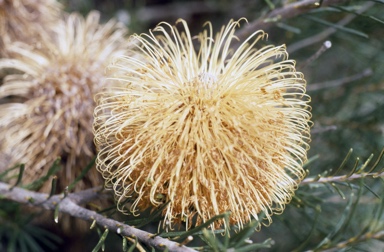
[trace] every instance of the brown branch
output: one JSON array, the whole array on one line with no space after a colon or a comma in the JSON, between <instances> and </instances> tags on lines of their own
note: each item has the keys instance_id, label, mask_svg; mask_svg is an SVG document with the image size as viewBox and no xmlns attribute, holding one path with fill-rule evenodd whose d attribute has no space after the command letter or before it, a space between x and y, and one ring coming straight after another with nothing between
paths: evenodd
<instances>
[{"instance_id":1,"label":"brown branch","mask_svg":"<svg viewBox=\"0 0 384 252\"><path fill-rule=\"evenodd\" d=\"M316 178L307 178L303 180L300 184L300 185L304 185L317 183L324 184L322 183L341 182L350 181L366 177L383 177L384 175L384 170L383 172L375 173L358 173L352 174L350 177L349 175L335 176L324 177Z\"/></svg>"},{"instance_id":2,"label":"brown branch","mask_svg":"<svg viewBox=\"0 0 384 252\"><path fill-rule=\"evenodd\" d=\"M163 250L167 248L169 251L182 252L191 252L196 250L180 245L180 244L138 229L106 217L95 212L79 206L80 203L84 202L84 199L93 199L100 188L94 188L77 193L70 193L65 197L62 195L55 195L51 197L47 194L29 191L18 187L10 188L11 186L5 183L0 182L0 199L6 199L32 206L40 207L49 210L55 210L57 205L61 213L65 213L77 218L92 222L95 221L97 225L121 235L129 237L137 237L138 241L147 245L154 247L159 250Z\"/></svg>"},{"instance_id":3,"label":"brown branch","mask_svg":"<svg viewBox=\"0 0 384 252\"><path fill-rule=\"evenodd\" d=\"M341 242L334 245L333 248L324 249L319 251L326 252L334 252L339 251L352 245L355 244L373 239L381 240L384 236L384 230L379 230L381 231L373 232L369 232L365 234L360 236L356 236L351 238L346 241Z\"/></svg>"},{"instance_id":4,"label":"brown branch","mask_svg":"<svg viewBox=\"0 0 384 252\"><path fill-rule=\"evenodd\" d=\"M304 39L293 44L287 47L287 52L292 53L300 49L311 45L318 42L326 40L328 37L337 31L337 28L333 27L330 27L319 33L311 37ZM357 13L350 14L348 15L338 22L337 22L335 26L338 27L344 26L351 22L357 15L356 14L362 14L364 12L370 8L374 6L374 2L368 2L361 6L362 7L355 12Z\"/></svg>"},{"instance_id":5,"label":"brown branch","mask_svg":"<svg viewBox=\"0 0 384 252\"><path fill-rule=\"evenodd\" d=\"M304 13L308 12L314 8L320 7L320 0L304 0L300 1L296 1L292 3L282 7L274 10L254 21L249 23L249 24L237 32L236 35L239 39L239 41L245 40L249 35L258 30L266 30L272 26L277 22L294 17ZM345 0L323 0L321 4L322 7L326 6L339 4L345 2Z\"/></svg>"},{"instance_id":6,"label":"brown branch","mask_svg":"<svg viewBox=\"0 0 384 252\"><path fill-rule=\"evenodd\" d=\"M354 75L335 80L328 81L320 83L316 83L308 85L307 86L307 91L316 91L324 89L339 87L352 82L372 75L373 73L372 69L368 68L363 71Z\"/></svg>"},{"instance_id":7,"label":"brown branch","mask_svg":"<svg viewBox=\"0 0 384 252\"><path fill-rule=\"evenodd\" d=\"M96 187L85 190L78 192L74 193L70 193L71 200L75 203L79 205L87 203L96 199L99 199L108 195L102 195L101 192L103 191L103 187L101 186L97 187Z\"/></svg>"},{"instance_id":8,"label":"brown branch","mask_svg":"<svg viewBox=\"0 0 384 252\"><path fill-rule=\"evenodd\" d=\"M314 128L311 131L311 135L325 133L325 132L334 131L338 129L336 125L331 125L327 126L322 126Z\"/></svg>"}]
</instances>

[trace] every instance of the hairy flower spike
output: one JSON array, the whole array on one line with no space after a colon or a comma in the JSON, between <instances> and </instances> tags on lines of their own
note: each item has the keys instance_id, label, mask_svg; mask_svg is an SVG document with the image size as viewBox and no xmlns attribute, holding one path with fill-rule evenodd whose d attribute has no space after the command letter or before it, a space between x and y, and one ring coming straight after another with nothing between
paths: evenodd
<instances>
[{"instance_id":1,"label":"hairy flower spike","mask_svg":"<svg viewBox=\"0 0 384 252\"><path fill-rule=\"evenodd\" d=\"M183 31L166 23L162 23L149 33L134 37L140 44L135 56L119 57L109 68L109 81L105 90L96 96L97 104L94 123L95 143L99 150L96 166L106 180L106 186L114 189L117 199L121 204L128 196L135 199L130 211L134 212L169 202L164 211L165 219L164 223L187 222L188 229L195 219L197 225L225 211L231 211L230 222L237 224L241 227L253 217L257 219L260 212L264 212L269 224L273 213L280 213L291 198L304 173L302 166L305 161L309 142L310 114L303 75L295 70L294 61L288 60L285 46L266 46L258 49L256 44L267 36L263 31L257 31L241 44L237 50L230 49L238 22L232 21L214 36L211 23L206 23L205 28L197 37L192 37L185 21L179 19ZM211 227L216 228L225 223L219 221Z\"/></svg>"},{"instance_id":2,"label":"hairy flower spike","mask_svg":"<svg viewBox=\"0 0 384 252\"><path fill-rule=\"evenodd\" d=\"M46 34L47 39L41 41L40 45L35 47L20 43L14 43L8 48L12 57L0 60L0 69L14 69L16 73L5 76L3 84L0 88L0 154L7 157L0 165L0 171L5 169L17 163L26 163L23 179L23 183L29 183L45 175L56 158L60 156L64 167L58 175L58 190L62 190L71 183L90 162L95 155L92 130L94 102L94 94L100 91L105 78L105 68L112 57L125 54L128 47L125 36L127 32L124 26L117 23L113 20L105 24L99 24L99 12L91 12L85 19L77 13L68 15L63 20L58 20L51 35ZM76 184L78 190L88 187L100 185L103 181L99 173L95 170L91 170L84 179ZM50 180L42 187L43 192L49 190Z\"/></svg>"}]
</instances>

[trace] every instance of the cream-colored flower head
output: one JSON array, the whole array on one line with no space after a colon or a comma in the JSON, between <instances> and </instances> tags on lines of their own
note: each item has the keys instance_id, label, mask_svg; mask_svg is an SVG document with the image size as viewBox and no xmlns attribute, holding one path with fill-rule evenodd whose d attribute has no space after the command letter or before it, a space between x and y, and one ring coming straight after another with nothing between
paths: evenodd
<instances>
[{"instance_id":1,"label":"cream-colored flower head","mask_svg":"<svg viewBox=\"0 0 384 252\"><path fill-rule=\"evenodd\" d=\"M241 226L252 218L257 218L261 212L265 212L266 224L270 223L272 214L282 212L305 173L302 167L308 149L310 121L309 98L305 93L305 82L302 73L295 71L295 62L287 59L285 46L258 46L258 42L267 36L263 31L256 31L234 51L230 45L237 41L234 34L239 22L231 21L215 35L209 22L198 36L192 36L185 21L179 20L180 29L163 22L149 33L132 37L139 41L138 56L121 57L109 66L108 88L96 96L97 104L94 123L95 143L99 150L97 168L106 180L106 186L113 189L120 204L129 196L135 199L129 210L133 212L169 202L164 211L165 223L169 224L186 221L187 229L194 220L198 224L226 211L231 211L230 222ZM224 223L219 221L210 227L216 228Z\"/></svg>"},{"instance_id":2,"label":"cream-colored flower head","mask_svg":"<svg viewBox=\"0 0 384 252\"><path fill-rule=\"evenodd\" d=\"M58 20L61 14L62 6L58 1L54 0L0 0L0 56L6 56L6 46L15 41L23 41L30 44L37 43L38 39L43 39L41 30L49 31L55 24Z\"/></svg>"},{"instance_id":3,"label":"cream-colored flower head","mask_svg":"<svg viewBox=\"0 0 384 252\"><path fill-rule=\"evenodd\" d=\"M93 142L92 124L93 122L94 94L100 91L105 78L105 67L114 56L125 54L128 47L125 36L127 32L124 26L113 21L103 24L99 24L99 12L92 12L85 18L75 13L67 16L54 27L52 37L46 40L42 40L39 47L31 46L21 43L14 43L8 48L13 57L0 60L0 69L9 69L18 70L17 74L10 74L6 76L0 90L0 129L1 151L2 155L9 157L7 164L0 163L0 171L16 163L25 163L24 184L45 175L57 157L61 157L64 168L58 175L58 185L61 190L75 179L96 154ZM77 184L77 189L102 184L101 175L96 171L91 170L85 179ZM51 185L47 183L45 187Z\"/></svg>"}]
</instances>

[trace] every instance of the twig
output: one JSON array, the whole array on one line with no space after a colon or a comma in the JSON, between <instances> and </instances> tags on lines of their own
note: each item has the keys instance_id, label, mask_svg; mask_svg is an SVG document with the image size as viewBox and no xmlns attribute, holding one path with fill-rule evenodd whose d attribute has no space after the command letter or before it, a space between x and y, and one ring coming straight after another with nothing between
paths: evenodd
<instances>
[{"instance_id":1,"label":"twig","mask_svg":"<svg viewBox=\"0 0 384 252\"><path fill-rule=\"evenodd\" d=\"M296 1L283 7L276 9L272 11L266 15L250 23L246 26L237 32L236 35L241 42L247 37L254 32L258 30L265 30L274 25L282 20L294 17L304 13L308 12L314 8L320 7L320 1L322 6L326 6L339 4L346 1L344 0L322 0L324 1L316 0L303 0L301 1Z\"/></svg>"},{"instance_id":2,"label":"twig","mask_svg":"<svg viewBox=\"0 0 384 252\"><path fill-rule=\"evenodd\" d=\"M310 57L302 64L297 69L301 70L300 71L306 67L311 63L318 59L324 52L331 48L332 44L331 41L327 40L327 42L326 40L317 52Z\"/></svg>"},{"instance_id":3,"label":"twig","mask_svg":"<svg viewBox=\"0 0 384 252\"><path fill-rule=\"evenodd\" d=\"M382 177L384 176L384 172L378 172L380 173L374 172L376 173L357 173L350 175L352 176L347 175L335 176L315 178L307 178L303 180L300 184L301 185L313 184L315 183L320 184L334 182L342 182L349 181L366 177Z\"/></svg>"},{"instance_id":4,"label":"twig","mask_svg":"<svg viewBox=\"0 0 384 252\"><path fill-rule=\"evenodd\" d=\"M132 238L125 236L124 238L126 239L133 244L137 243L136 244L136 249L140 251L138 252L145 252L145 250L139 243L138 244L134 238Z\"/></svg>"},{"instance_id":5,"label":"twig","mask_svg":"<svg viewBox=\"0 0 384 252\"><path fill-rule=\"evenodd\" d=\"M84 202L84 199L90 200L88 199L95 197L95 193L101 188L95 188L76 193L70 193L67 197L63 197L63 195L55 195L51 197L47 194L29 191L18 187L15 187L10 190L10 185L5 183L0 182L0 198L10 200L24 204L43 208L49 210L54 210L59 203L59 211L74 217L88 221L95 221L97 225L124 236L131 237L137 237L138 241L153 247L159 250L165 250L167 247L169 251L182 252L191 252L196 250L180 245L180 244L138 229L114 220L103 216L95 212L79 206L78 204Z\"/></svg>"},{"instance_id":6,"label":"twig","mask_svg":"<svg viewBox=\"0 0 384 252\"><path fill-rule=\"evenodd\" d=\"M338 129L336 125L328 125L330 126L325 126L313 128L311 131L312 136L313 135L316 134L324 133L329 131L333 131Z\"/></svg>"},{"instance_id":7,"label":"twig","mask_svg":"<svg viewBox=\"0 0 384 252\"><path fill-rule=\"evenodd\" d=\"M311 45L318 42L326 40L328 37L337 31L337 28L333 27L330 27L319 33L313 36L302 40L290 45L286 48L289 53L292 53L300 49ZM359 9L357 10L355 14L350 14L345 17L337 23L334 25L337 27L344 26L351 22L357 15L356 14L362 14L364 12L373 6L375 4L372 2L367 2Z\"/></svg>"},{"instance_id":8,"label":"twig","mask_svg":"<svg viewBox=\"0 0 384 252\"><path fill-rule=\"evenodd\" d=\"M334 245L333 248L326 249L324 250L320 250L323 252L334 252L342 250L344 247L344 249L353 244L373 239L377 239L379 240L383 238L384 236L384 231L382 230L381 230L377 232L369 232L363 235L351 238L346 241L341 242Z\"/></svg>"},{"instance_id":9,"label":"twig","mask_svg":"<svg viewBox=\"0 0 384 252\"><path fill-rule=\"evenodd\" d=\"M307 91L318 91L318 90L330 88L342 86L342 85L347 84L354 81L367 77L373 74L372 69L369 68L364 70L360 73L350 76L335 80L325 82L321 83L316 83L308 85L307 86Z\"/></svg>"}]
</instances>

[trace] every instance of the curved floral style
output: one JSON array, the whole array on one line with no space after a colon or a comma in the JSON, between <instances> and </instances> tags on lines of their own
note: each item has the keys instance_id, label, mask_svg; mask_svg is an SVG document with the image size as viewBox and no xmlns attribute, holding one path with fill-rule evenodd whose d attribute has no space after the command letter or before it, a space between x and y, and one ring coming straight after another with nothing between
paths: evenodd
<instances>
[{"instance_id":1,"label":"curved floral style","mask_svg":"<svg viewBox=\"0 0 384 252\"><path fill-rule=\"evenodd\" d=\"M302 73L295 71L295 61L287 59L285 46L258 46L267 35L262 31L255 32L235 50L230 47L236 38L234 34L239 22L231 21L215 35L209 22L205 24L205 28L198 36L192 36L185 21L179 20L180 29L163 22L147 34L132 36L138 42L137 55L120 57L109 66L109 81L106 89L96 96L97 104L94 123L95 143L99 150L96 166L105 179L107 187L113 189L120 204L130 197L135 200L128 210L122 204L119 210L136 212L149 207L156 207L168 202L163 214L168 225L185 221L187 229L194 223L199 224L220 213L231 210L230 223L242 226L252 218L259 219L259 213L264 212L266 220L264 224L270 224L272 214L282 212L305 173L302 166L305 161L308 147L310 125L309 98L305 93L305 82ZM215 228L227 223L219 221L210 227Z\"/></svg>"},{"instance_id":2,"label":"curved floral style","mask_svg":"<svg viewBox=\"0 0 384 252\"><path fill-rule=\"evenodd\" d=\"M8 69L17 70L17 74L10 74L5 76L3 84L0 88L0 116L1 154L6 157L8 162L0 164L0 170L5 169L16 163L26 163L23 179L25 184L45 175L57 157L61 157L64 168L58 175L58 186L61 191L74 180L96 155L92 130L94 102L94 94L100 91L105 79L105 67L114 56L125 54L128 47L125 36L127 32L124 26L112 21L105 24L99 24L99 12L91 12L86 18L74 13L57 22L49 39L40 41L40 45L36 47L20 43L14 43L8 48L13 57L0 60L0 69ZM96 170L90 170L85 179L77 183L77 189L82 189L89 186L96 186L103 183L101 176ZM47 182L41 190L48 192L51 182Z\"/></svg>"}]
</instances>

